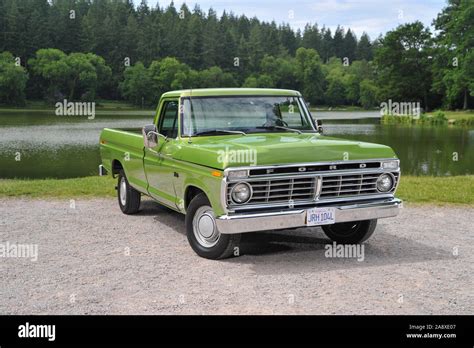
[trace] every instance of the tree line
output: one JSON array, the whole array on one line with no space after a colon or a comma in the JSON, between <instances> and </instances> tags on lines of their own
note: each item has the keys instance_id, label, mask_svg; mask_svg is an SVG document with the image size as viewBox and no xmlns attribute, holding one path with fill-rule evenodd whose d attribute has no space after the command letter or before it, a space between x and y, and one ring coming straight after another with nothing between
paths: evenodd
<instances>
[{"instance_id":1,"label":"tree line","mask_svg":"<svg viewBox=\"0 0 474 348\"><path fill-rule=\"evenodd\" d=\"M384 100L420 101L425 108L443 107L450 108L468 107L472 101L474 82L472 45L474 40L473 23L474 3L468 0L451 0L434 21L438 34L434 35L420 22L402 25L373 41L364 33L359 39L351 30L338 27L332 34L331 29L308 23L303 31L291 29L289 24L278 24L225 12L220 17L211 8L206 13L197 6L190 10L184 3L179 9L172 4L165 8L158 6L150 8L145 1L135 7L131 0L0 0L0 88L0 104L22 104L27 99L45 99L52 102L64 97L71 99L125 99L138 105L155 103L161 93L171 89L213 87L269 87L299 89L311 104L375 106Z\"/></svg>"}]
</instances>

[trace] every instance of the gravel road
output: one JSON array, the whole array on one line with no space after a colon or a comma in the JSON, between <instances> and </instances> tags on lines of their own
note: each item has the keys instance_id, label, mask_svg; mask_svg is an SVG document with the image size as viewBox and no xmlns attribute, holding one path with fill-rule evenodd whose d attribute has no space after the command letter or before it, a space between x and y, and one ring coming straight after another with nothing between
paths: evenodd
<instances>
[{"instance_id":1,"label":"gravel road","mask_svg":"<svg viewBox=\"0 0 474 348\"><path fill-rule=\"evenodd\" d=\"M353 258L330 258L325 256L327 240L320 229L255 233L244 236L240 257L221 261L213 261L199 258L188 245L184 228L184 217L149 201L142 202L142 212L131 217L121 214L115 199L53 200L1 199L0 204L0 244L36 244L38 248L37 262L30 258L0 257L0 314L474 314L473 268L474 262L474 241L473 234L474 208L410 207L404 208L399 217L380 220L375 233L365 246L365 256L363 262Z\"/></svg>"}]
</instances>

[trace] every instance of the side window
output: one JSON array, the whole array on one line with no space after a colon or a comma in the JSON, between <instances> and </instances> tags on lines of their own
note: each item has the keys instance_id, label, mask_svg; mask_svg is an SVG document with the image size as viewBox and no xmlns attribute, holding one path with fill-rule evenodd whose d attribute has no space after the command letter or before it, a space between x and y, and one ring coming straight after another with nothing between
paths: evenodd
<instances>
[{"instance_id":1,"label":"side window","mask_svg":"<svg viewBox=\"0 0 474 348\"><path fill-rule=\"evenodd\" d=\"M288 125L288 127L300 128L308 125L306 123L302 115L302 109L301 111L298 104L295 100L287 104L281 105L280 106L283 121L285 121Z\"/></svg>"},{"instance_id":2,"label":"side window","mask_svg":"<svg viewBox=\"0 0 474 348\"><path fill-rule=\"evenodd\" d=\"M160 116L159 127L159 133L167 137L172 138L176 138L178 131L178 101L166 101L163 108Z\"/></svg>"}]
</instances>

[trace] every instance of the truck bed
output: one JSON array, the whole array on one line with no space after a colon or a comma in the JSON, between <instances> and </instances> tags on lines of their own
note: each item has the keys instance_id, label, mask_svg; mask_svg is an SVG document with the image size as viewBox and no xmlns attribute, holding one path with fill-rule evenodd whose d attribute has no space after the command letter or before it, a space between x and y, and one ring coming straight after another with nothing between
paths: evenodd
<instances>
[{"instance_id":1,"label":"truck bed","mask_svg":"<svg viewBox=\"0 0 474 348\"><path fill-rule=\"evenodd\" d=\"M147 193L148 186L143 164L144 152L144 146L141 128L106 128L101 132L100 139L100 151L102 160L102 164L108 172L112 173L121 167L125 172L130 184L135 188L143 193Z\"/></svg>"}]
</instances>

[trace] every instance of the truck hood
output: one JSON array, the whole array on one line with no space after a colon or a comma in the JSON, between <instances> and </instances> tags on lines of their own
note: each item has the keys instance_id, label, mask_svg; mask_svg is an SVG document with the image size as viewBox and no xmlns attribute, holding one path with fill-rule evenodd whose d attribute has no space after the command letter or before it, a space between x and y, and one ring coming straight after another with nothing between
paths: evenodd
<instances>
[{"instance_id":1,"label":"truck hood","mask_svg":"<svg viewBox=\"0 0 474 348\"><path fill-rule=\"evenodd\" d=\"M394 152L389 146L364 142L352 141L314 134L278 133L267 133L265 134L233 135L201 137L193 137L191 143L186 143L174 154L176 159L194 163L222 170L231 167L246 166L303 163L326 161L361 160L387 158L397 158Z\"/></svg>"}]
</instances>

